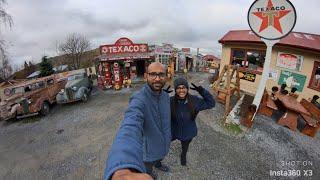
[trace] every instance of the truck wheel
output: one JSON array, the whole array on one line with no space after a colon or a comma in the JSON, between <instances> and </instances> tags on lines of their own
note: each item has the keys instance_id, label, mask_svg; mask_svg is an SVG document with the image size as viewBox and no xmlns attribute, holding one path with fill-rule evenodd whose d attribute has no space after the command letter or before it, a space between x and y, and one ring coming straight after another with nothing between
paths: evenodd
<instances>
[{"instance_id":1,"label":"truck wheel","mask_svg":"<svg viewBox=\"0 0 320 180\"><path fill-rule=\"evenodd\" d=\"M48 102L47 102L43 102L40 112L41 115L46 116L48 113L49 115L50 107Z\"/></svg>"},{"instance_id":2,"label":"truck wheel","mask_svg":"<svg viewBox=\"0 0 320 180\"><path fill-rule=\"evenodd\" d=\"M88 100L88 93L86 92L85 91L81 99L83 102L87 102Z\"/></svg>"}]
</instances>

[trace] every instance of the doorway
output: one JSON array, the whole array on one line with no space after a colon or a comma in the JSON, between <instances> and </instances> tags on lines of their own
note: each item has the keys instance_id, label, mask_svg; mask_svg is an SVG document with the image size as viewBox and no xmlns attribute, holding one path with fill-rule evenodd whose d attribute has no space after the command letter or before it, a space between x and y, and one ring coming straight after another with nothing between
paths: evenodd
<instances>
[{"instance_id":1,"label":"doorway","mask_svg":"<svg viewBox=\"0 0 320 180\"><path fill-rule=\"evenodd\" d=\"M139 60L137 61L136 62L137 76L143 76L145 72L145 61L143 60Z\"/></svg>"}]
</instances>

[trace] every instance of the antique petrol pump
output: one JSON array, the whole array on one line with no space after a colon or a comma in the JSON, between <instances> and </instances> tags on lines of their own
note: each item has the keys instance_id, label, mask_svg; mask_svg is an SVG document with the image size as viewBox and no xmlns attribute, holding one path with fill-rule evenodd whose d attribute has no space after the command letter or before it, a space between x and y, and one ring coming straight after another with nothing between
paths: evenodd
<instances>
[{"instance_id":1,"label":"antique petrol pump","mask_svg":"<svg viewBox=\"0 0 320 180\"><path fill-rule=\"evenodd\" d=\"M110 68L110 64L106 62L105 61L103 65L104 67L104 78L105 76L104 86L105 88L110 89L112 86L112 74Z\"/></svg>"},{"instance_id":2,"label":"antique petrol pump","mask_svg":"<svg viewBox=\"0 0 320 180\"><path fill-rule=\"evenodd\" d=\"M124 74L123 84L123 88L124 87L128 88L131 87L130 71L130 64L129 62L125 62L125 66L123 74Z\"/></svg>"},{"instance_id":3,"label":"antique petrol pump","mask_svg":"<svg viewBox=\"0 0 320 180\"><path fill-rule=\"evenodd\" d=\"M123 80L122 80L123 78L121 74L120 69L119 63L115 62L113 65L113 85L115 90L120 90L122 87Z\"/></svg>"}]
</instances>

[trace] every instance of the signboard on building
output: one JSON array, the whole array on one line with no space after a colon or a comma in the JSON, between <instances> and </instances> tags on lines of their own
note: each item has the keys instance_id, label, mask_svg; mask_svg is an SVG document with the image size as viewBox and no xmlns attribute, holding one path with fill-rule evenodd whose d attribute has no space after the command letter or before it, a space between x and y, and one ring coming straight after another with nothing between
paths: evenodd
<instances>
[{"instance_id":1,"label":"signboard on building","mask_svg":"<svg viewBox=\"0 0 320 180\"><path fill-rule=\"evenodd\" d=\"M162 45L163 49L163 51L166 53L172 53L173 49L173 45L171 44L169 44L163 43L163 47Z\"/></svg>"},{"instance_id":2,"label":"signboard on building","mask_svg":"<svg viewBox=\"0 0 320 180\"><path fill-rule=\"evenodd\" d=\"M255 82L256 76L257 75L249 72L240 72L240 79L246 80L251 82Z\"/></svg>"},{"instance_id":3,"label":"signboard on building","mask_svg":"<svg viewBox=\"0 0 320 180\"><path fill-rule=\"evenodd\" d=\"M275 81L277 81L279 72L277 71L279 70L275 70L271 69L270 68L269 73L268 79Z\"/></svg>"},{"instance_id":4,"label":"signboard on building","mask_svg":"<svg viewBox=\"0 0 320 180\"><path fill-rule=\"evenodd\" d=\"M156 53L160 54L164 52L163 47L159 46L156 46L155 49L155 53Z\"/></svg>"},{"instance_id":5,"label":"signboard on building","mask_svg":"<svg viewBox=\"0 0 320 180\"><path fill-rule=\"evenodd\" d=\"M100 53L103 54L114 54L131 53L147 53L148 51L148 45L146 44L134 44L130 39L126 38L120 38L114 43L116 44L108 45L104 45L100 46Z\"/></svg>"},{"instance_id":6,"label":"signboard on building","mask_svg":"<svg viewBox=\"0 0 320 180\"><path fill-rule=\"evenodd\" d=\"M182 52L189 53L190 53L190 48L182 48Z\"/></svg>"},{"instance_id":7,"label":"signboard on building","mask_svg":"<svg viewBox=\"0 0 320 180\"><path fill-rule=\"evenodd\" d=\"M279 52L278 54L276 66L292 70L297 71L301 71L303 60L303 56L294 54Z\"/></svg>"},{"instance_id":8,"label":"signboard on building","mask_svg":"<svg viewBox=\"0 0 320 180\"><path fill-rule=\"evenodd\" d=\"M306 81L306 76L304 75L299 74L288 71L283 70L280 75L278 83L279 85L284 84L286 84L288 88L295 87L297 88L297 91L302 92L304 86Z\"/></svg>"}]
</instances>

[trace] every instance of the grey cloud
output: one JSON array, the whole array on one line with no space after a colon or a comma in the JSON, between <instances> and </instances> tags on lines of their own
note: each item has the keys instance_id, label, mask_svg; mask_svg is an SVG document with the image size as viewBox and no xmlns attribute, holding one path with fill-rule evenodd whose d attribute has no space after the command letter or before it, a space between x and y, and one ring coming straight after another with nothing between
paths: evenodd
<instances>
[{"instance_id":1,"label":"grey cloud","mask_svg":"<svg viewBox=\"0 0 320 180\"><path fill-rule=\"evenodd\" d=\"M218 56L221 52L221 45L217 42L226 33L230 30L239 29L249 29L246 18L247 11L253 0L238 1L230 0L221 1L215 0L181 1L163 0L149 0L131 1L119 0L115 1L95 0L91 1L79 0L48 0L44 1L34 0L10 0L8 3L8 12L13 16L14 24L13 29L4 31L2 34L4 38L9 44L9 52L14 62L22 63L26 59L30 59L39 60L42 55L46 54L50 56L56 55L55 47L54 43L63 41L69 33L77 32L86 36L92 43L92 49L102 44L109 44L113 43L120 37L125 36L138 43L147 43L151 44L172 43L182 47L200 48L205 52L211 52ZM294 31L306 32L319 34L320 22L314 14L319 10L320 4L318 0L298 1L291 1L296 7L298 15L298 20Z\"/></svg>"}]
</instances>

